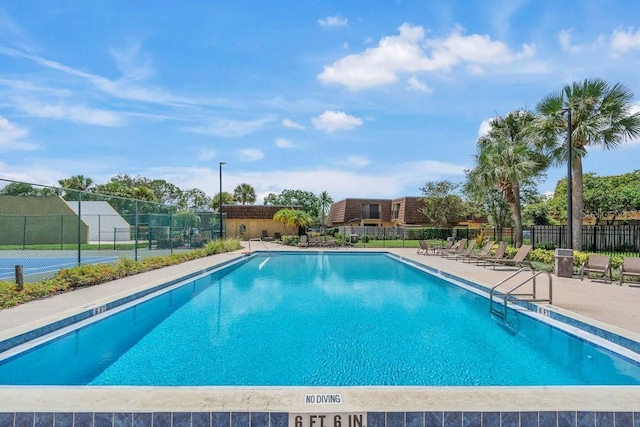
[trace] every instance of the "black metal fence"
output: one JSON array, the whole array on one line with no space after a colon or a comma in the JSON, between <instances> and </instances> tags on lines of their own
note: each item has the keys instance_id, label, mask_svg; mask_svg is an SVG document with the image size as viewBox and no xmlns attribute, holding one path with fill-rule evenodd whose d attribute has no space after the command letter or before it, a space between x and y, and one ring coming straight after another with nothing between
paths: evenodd
<instances>
[{"instance_id":1,"label":"black metal fence","mask_svg":"<svg viewBox=\"0 0 640 427\"><path fill-rule=\"evenodd\" d=\"M633 254L637 255L640 251L640 225L584 225L582 228L582 250L586 252L617 254ZM548 249L563 248L567 248L566 235L566 226L535 226L531 228L531 242L534 247Z\"/></svg>"}]
</instances>

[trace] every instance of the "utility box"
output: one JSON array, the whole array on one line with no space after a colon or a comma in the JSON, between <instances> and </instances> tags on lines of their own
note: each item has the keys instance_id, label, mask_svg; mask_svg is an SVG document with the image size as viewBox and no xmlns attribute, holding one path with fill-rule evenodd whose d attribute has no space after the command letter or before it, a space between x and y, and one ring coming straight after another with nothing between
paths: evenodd
<instances>
[{"instance_id":1,"label":"utility box","mask_svg":"<svg viewBox=\"0 0 640 427\"><path fill-rule=\"evenodd\" d=\"M555 263L554 274L558 277L566 277L570 278L573 277L573 270L574 258L572 249L555 249Z\"/></svg>"}]
</instances>

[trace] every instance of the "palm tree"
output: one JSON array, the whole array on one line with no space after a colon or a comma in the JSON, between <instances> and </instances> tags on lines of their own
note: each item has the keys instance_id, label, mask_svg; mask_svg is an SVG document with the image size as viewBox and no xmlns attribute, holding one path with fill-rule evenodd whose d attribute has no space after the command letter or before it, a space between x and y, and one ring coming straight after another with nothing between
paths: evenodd
<instances>
[{"instance_id":1,"label":"palm tree","mask_svg":"<svg viewBox=\"0 0 640 427\"><path fill-rule=\"evenodd\" d=\"M467 182L466 187L469 192L487 192L494 188L500 190L508 203L512 213L515 229L515 247L521 247L523 238L520 188L523 184L542 174L548 164L547 158L537 149L532 136L532 126L535 121L535 115L531 112L523 110L509 113L507 116L495 118L491 123L491 128L487 135L478 140L478 153L475 157L476 167L467 173Z\"/></svg>"},{"instance_id":2,"label":"palm tree","mask_svg":"<svg viewBox=\"0 0 640 427\"><path fill-rule=\"evenodd\" d=\"M247 204L253 204L256 200L256 196L254 188L250 185L246 183L242 183L235 187L233 197L236 202L243 205Z\"/></svg>"},{"instance_id":3,"label":"palm tree","mask_svg":"<svg viewBox=\"0 0 640 427\"><path fill-rule=\"evenodd\" d=\"M284 208L277 211L274 215L273 220L275 221L282 222L285 227L285 231L287 226L294 226L294 228L307 227L311 223L313 219L310 214L302 210L288 208Z\"/></svg>"},{"instance_id":4,"label":"palm tree","mask_svg":"<svg viewBox=\"0 0 640 427\"><path fill-rule=\"evenodd\" d=\"M320 212L321 218L321 226L324 230L325 224L325 217L327 214L330 207L333 203L333 199L329 195L327 191L322 191L319 197Z\"/></svg>"},{"instance_id":5,"label":"palm tree","mask_svg":"<svg viewBox=\"0 0 640 427\"><path fill-rule=\"evenodd\" d=\"M65 189L64 198L69 201L78 200L79 193L87 191L93 183L92 179L83 175L76 175L66 179L62 179L58 181L59 185ZM69 190L78 190L76 191L67 191Z\"/></svg>"},{"instance_id":6,"label":"palm tree","mask_svg":"<svg viewBox=\"0 0 640 427\"><path fill-rule=\"evenodd\" d=\"M571 128L572 154L571 158L572 172L572 221L573 249L582 250L583 176L582 159L587 153L587 147L600 146L606 149L612 149L619 145L621 141L634 139L640 137L640 112L632 113L633 92L619 83L612 85L603 80L595 78L567 85L560 91L552 93L543 98L536 107L541 116L538 126L542 144L549 149L552 157L558 163L566 163L568 159L564 136L567 134L567 121L564 113L571 110Z\"/></svg>"}]
</instances>

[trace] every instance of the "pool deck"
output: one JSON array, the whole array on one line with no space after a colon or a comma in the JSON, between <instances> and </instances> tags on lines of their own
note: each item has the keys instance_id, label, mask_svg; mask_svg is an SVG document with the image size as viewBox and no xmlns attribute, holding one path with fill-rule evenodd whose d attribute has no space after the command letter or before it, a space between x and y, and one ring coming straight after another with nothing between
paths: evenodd
<instances>
[{"instance_id":1,"label":"pool deck","mask_svg":"<svg viewBox=\"0 0 640 427\"><path fill-rule=\"evenodd\" d=\"M292 413L325 412L436 410L443 411L523 411L527 410L544 411L640 411L640 387L368 387L316 388L294 387L6 387L0 387L0 412L91 411L192 411L280 411ZM14 308L0 310L0 341L137 292L242 256L243 251L221 254L28 303ZM601 280L553 277L553 309L568 316L640 342L640 288L605 283ZM438 257L418 254L415 248L368 249L393 253L405 258L490 287L514 272L513 268L492 269ZM341 404L316 404L311 406L304 400L306 395L315 393L341 394ZM265 247L251 247L256 250L314 251L267 243Z\"/></svg>"}]
</instances>

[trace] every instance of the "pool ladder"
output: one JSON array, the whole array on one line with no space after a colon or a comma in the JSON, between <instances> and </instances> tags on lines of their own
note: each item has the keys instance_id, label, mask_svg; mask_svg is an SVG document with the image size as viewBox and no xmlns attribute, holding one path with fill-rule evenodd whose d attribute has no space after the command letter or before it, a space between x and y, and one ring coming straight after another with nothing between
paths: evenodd
<instances>
[{"instance_id":1,"label":"pool ladder","mask_svg":"<svg viewBox=\"0 0 640 427\"><path fill-rule=\"evenodd\" d=\"M257 241L261 242L268 253L269 255L269 257L271 257L271 253L265 242L260 238L252 238L248 240L249 244L249 251L251 251L251 242L253 241Z\"/></svg>"},{"instance_id":2,"label":"pool ladder","mask_svg":"<svg viewBox=\"0 0 640 427\"><path fill-rule=\"evenodd\" d=\"M547 302L552 305L552 278L550 273L545 271L534 272L533 270L526 268L522 268L515 272L492 287L490 293L490 314L503 321L506 322L507 312L507 307L509 302L518 301L541 302ZM540 274L546 274L548 279L548 298L537 298L536 279ZM509 281L511 279L526 271L531 272L532 276L528 277L513 287L506 291L499 291L497 288ZM532 281L532 293L514 293L517 290ZM498 305L498 299L501 299L502 304Z\"/></svg>"}]
</instances>

